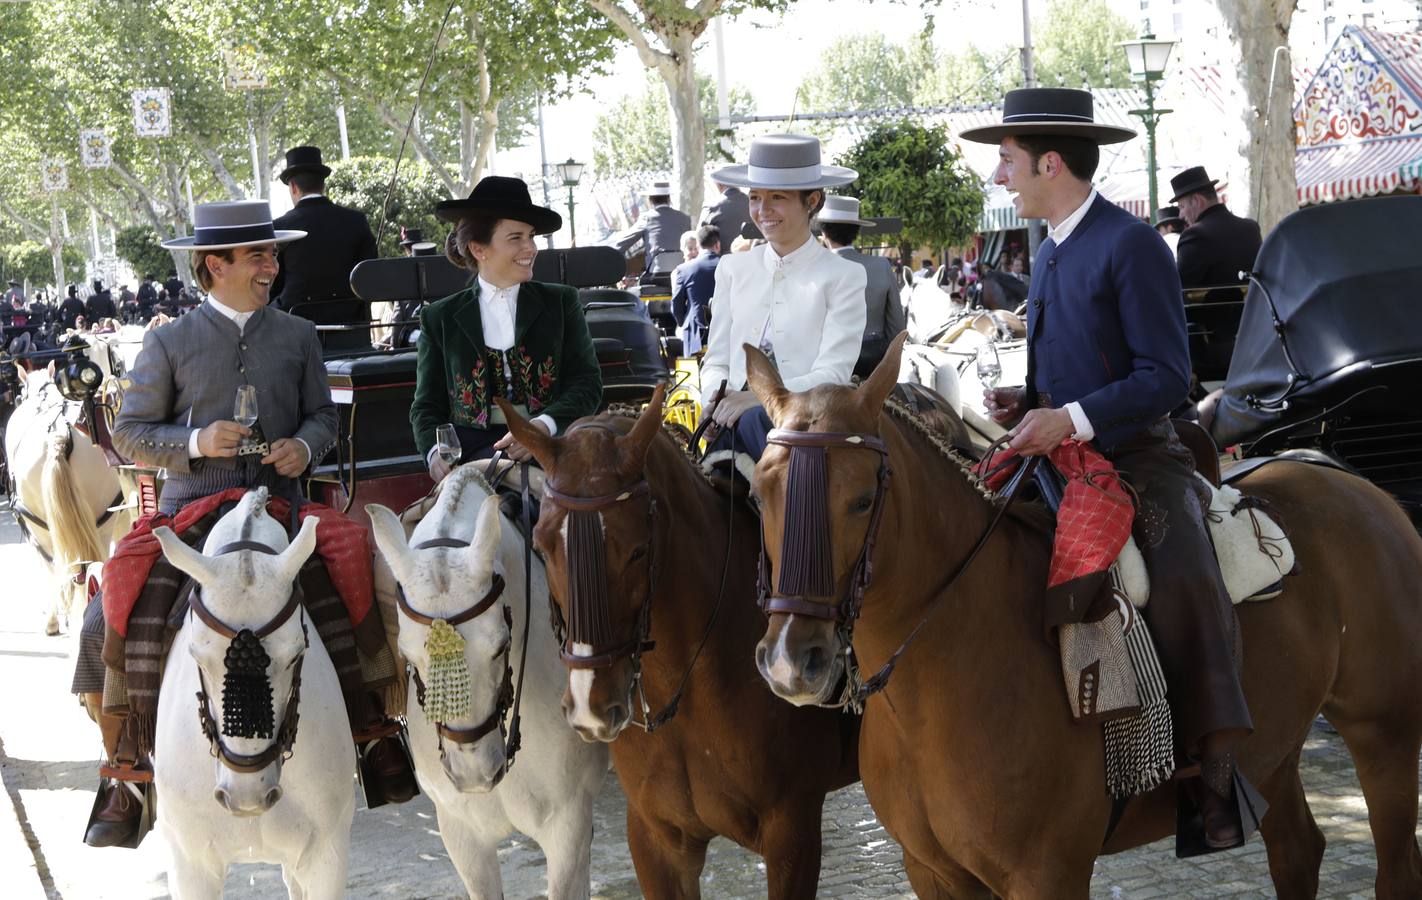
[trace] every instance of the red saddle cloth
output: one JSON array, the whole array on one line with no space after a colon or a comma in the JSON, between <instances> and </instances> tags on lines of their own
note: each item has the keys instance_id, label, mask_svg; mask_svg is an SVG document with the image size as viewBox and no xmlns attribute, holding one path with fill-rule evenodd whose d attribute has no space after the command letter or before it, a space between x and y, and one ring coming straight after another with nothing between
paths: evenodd
<instances>
[{"instance_id":1,"label":"red saddle cloth","mask_svg":"<svg viewBox=\"0 0 1422 900\"><path fill-rule=\"evenodd\" d=\"M166 525L179 535L227 501L239 501L247 490L234 488L190 502L174 516L158 513L143 517L119 543L103 570L103 607L107 626L127 638L128 619L156 561L162 554L161 545L152 530ZM328 506L310 503L300 507L298 514L301 521L312 515L318 515L316 554L323 559L332 583L348 611L352 626L358 626L370 611L374 602L372 557L369 535L365 528ZM289 521L290 503L285 498L271 497L267 505L267 513L279 522Z\"/></svg>"},{"instance_id":2,"label":"red saddle cloth","mask_svg":"<svg viewBox=\"0 0 1422 900\"><path fill-rule=\"evenodd\" d=\"M1070 440L1053 450L1048 459L1067 481L1058 512L1048 586L1049 593L1081 586L1092 597L1129 538L1134 518L1134 504L1114 466L1089 443ZM994 492L1006 483L1022 461L1015 451L1008 449L991 455L978 464L977 470Z\"/></svg>"}]
</instances>

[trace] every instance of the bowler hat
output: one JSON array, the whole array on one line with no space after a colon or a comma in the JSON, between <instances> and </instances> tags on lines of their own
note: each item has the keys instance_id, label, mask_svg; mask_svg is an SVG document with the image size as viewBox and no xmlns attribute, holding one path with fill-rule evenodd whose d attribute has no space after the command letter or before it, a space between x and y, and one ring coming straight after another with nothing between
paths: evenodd
<instances>
[{"instance_id":1,"label":"bowler hat","mask_svg":"<svg viewBox=\"0 0 1422 900\"><path fill-rule=\"evenodd\" d=\"M839 195L827 195L823 207L816 218L822 224L842 224L855 225L865 228L875 228L877 223L872 221L860 218L860 200L857 198Z\"/></svg>"},{"instance_id":2,"label":"bowler hat","mask_svg":"<svg viewBox=\"0 0 1422 900\"><path fill-rule=\"evenodd\" d=\"M772 134L753 139L749 151L748 164L725 167L712 174L715 183L751 189L812 190L845 185L857 179L859 173L849 168L821 164L821 143L816 137L791 134Z\"/></svg>"},{"instance_id":3,"label":"bowler hat","mask_svg":"<svg viewBox=\"0 0 1422 900\"><path fill-rule=\"evenodd\" d=\"M562 223L561 216L553 210L535 205L532 201L526 184L518 178L499 176L485 176L475 187L467 199L443 201L436 206L436 216L443 221L456 223L466 214L486 214L501 219L509 219L530 225L538 235L559 231Z\"/></svg>"},{"instance_id":4,"label":"bowler hat","mask_svg":"<svg viewBox=\"0 0 1422 900\"><path fill-rule=\"evenodd\" d=\"M1178 206L1168 206L1157 210L1155 226L1174 224L1185 224L1185 220L1181 217Z\"/></svg>"},{"instance_id":5,"label":"bowler hat","mask_svg":"<svg viewBox=\"0 0 1422 900\"><path fill-rule=\"evenodd\" d=\"M330 175L331 169L323 164L321 152L319 148L312 146L300 146L289 149L286 153L286 168L277 176L283 184L288 184L292 175L303 172L314 172L324 179Z\"/></svg>"},{"instance_id":6,"label":"bowler hat","mask_svg":"<svg viewBox=\"0 0 1422 900\"><path fill-rule=\"evenodd\" d=\"M414 244L424 241L422 230L415 228L401 228L401 239L399 242L399 247L406 248Z\"/></svg>"},{"instance_id":7,"label":"bowler hat","mask_svg":"<svg viewBox=\"0 0 1422 900\"><path fill-rule=\"evenodd\" d=\"M201 250L216 250L271 243L283 243L305 238L308 232L297 230L275 230L269 203L263 200L198 204L194 210L194 235L163 242L161 246L166 249Z\"/></svg>"},{"instance_id":8,"label":"bowler hat","mask_svg":"<svg viewBox=\"0 0 1422 900\"><path fill-rule=\"evenodd\" d=\"M1172 178L1170 182L1175 195L1170 198L1170 203L1177 203L1181 198L1190 194L1217 186L1219 181L1210 179L1204 166L1196 166L1184 170Z\"/></svg>"},{"instance_id":9,"label":"bowler hat","mask_svg":"<svg viewBox=\"0 0 1422 900\"><path fill-rule=\"evenodd\" d=\"M966 129L959 133L960 138L979 143L996 144L1006 137L1018 135L1064 135L1088 138L1099 144L1120 143L1137 135L1133 129L1097 123L1094 117L1094 102L1090 91L1065 88L1023 88L1009 91L1004 98L1002 123Z\"/></svg>"}]
</instances>

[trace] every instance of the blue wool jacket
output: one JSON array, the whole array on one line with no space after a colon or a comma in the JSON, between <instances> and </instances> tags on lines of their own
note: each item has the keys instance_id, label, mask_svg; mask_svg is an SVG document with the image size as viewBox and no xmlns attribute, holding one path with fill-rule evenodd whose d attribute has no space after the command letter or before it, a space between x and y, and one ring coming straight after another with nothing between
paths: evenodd
<instances>
[{"instance_id":1,"label":"blue wool jacket","mask_svg":"<svg viewBox=\"0 0 1422 900\"><path fill-rule=\"evenodd\" d=\"M1187 397L1191 371L1180 279L1172 254L1156 230L1099 195L1061 247L1044 241L1031 278L1028 308L1028 409L1037 406L1037 393L1049 392L1056 407L1079 401L1095 432L1095 444L1107 451L1171 411Z\"/></svg>"}]
</instances>

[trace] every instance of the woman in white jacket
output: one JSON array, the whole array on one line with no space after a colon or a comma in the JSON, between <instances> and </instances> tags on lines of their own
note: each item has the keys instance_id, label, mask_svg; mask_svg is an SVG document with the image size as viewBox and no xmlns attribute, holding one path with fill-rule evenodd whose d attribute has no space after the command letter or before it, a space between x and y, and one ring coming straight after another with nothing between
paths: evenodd
<instances>
[{"instance_id":1,"label":"woman in white jacket","mask_svg":"<svg viewBox=\"0 0 1422 900\"><path fill-rule=\"evenodd\" d=\"M824 248L811 234L810 223L824 203L825 188L848 184L858 176L852 169L820 164L820 142L814 137L786 134L761 137L752 142L748 164L724 168L712 175L716 183L748 188L751 217L767 241L745 253L722 256L717 266L710 333L701 371L702 403L723 430L711 450L746 454L758 461L773 424L746 385L745 343L760 347L772 358L788 390L802 392L821 384L848 384L858 356L866 319L865 268ZM714 406L710 404L724 381L727 392Z\"/></svg>"}]
</instances>

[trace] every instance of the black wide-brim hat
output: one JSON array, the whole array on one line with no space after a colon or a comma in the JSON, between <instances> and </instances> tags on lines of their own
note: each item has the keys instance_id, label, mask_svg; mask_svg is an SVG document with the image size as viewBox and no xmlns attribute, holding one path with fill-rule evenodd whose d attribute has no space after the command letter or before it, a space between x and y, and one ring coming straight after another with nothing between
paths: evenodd
<instances>
[{"instance_id":1,"label":"black wide-brim hat","mask_svg":"<svg viewBox=\"0 0 1422 900\"><path fill-rule=\"evenodd\" d=\"M316 172L324 179L330 175L331 169L323 164L321 152L319 148L312 146L300 146L289 149L286 153L286 168L278 174L278 179L284 184L288 184L292 175L302 172Z\"/></svg>"},{"instance_id":2,"label":"black wide-brim hat","mask_svg":"<svg viewBox=\"0 0 1422 900\"><path fill-rule=\"evenodd\" d=\"M1217 186L1219 182L1210 178L1204 166L1196 166L1184 170L1170 179L1171 187L1175 194L1168 201L1173 204L1177 202L1182 198L1196 192Z\"/></svg>"},{"instance_id":3,"label":"black wide-brim hat","mask_svg":"<svg viewBox=\"0 0 1422 900\"><path fill-rule=\"evenodd\" d=\"M411 228L402 229L401 239L398 246L404 247L408 247L414 244L423 242L425 240L421 229Z\"/></svg>"},{"instance_id":4,"label":"black wide-brim hat","mask_svg":"<svg viewBox=\"0 0 1422 900\"><path fill-rule=\"evenodd\" d=\"M1181 217L1179 209L1176 205L1157 209L1155 226L1174 224L1185 224L1185 220Z\"/></svg>"},{"instance_id":5,"label":"black wide-brim hat","mask_svg":"<svg viewBox=\"0 0 1422 900\"><path fill-rule=\"evenodd\" d=\"M1098 144L1109 144L1127 141L1137 135L1133 129L1097 123L1094 118L1094 101L1090 91L1064 88L1023 88L1009 91L1004 99L1002 123L966 129L958 134L960 138L978 143L997 144L1005 137L1020 135L1066 135L1087 138Z\"/></svg>"},{"instance_id":6,"label":"black wide-brim hat","mask_svg":"<svg viewBox=\"0 0 1422 900\"><path fill-rule=\"evenodd\" d=\"M466 215L477 214L493 216L499 219L508 219L528 224L536 234L548 234L558 231L562 224L561 216L551 209L535 205L532 201L526 183L517 178L501 176L486 176L475 187L467 199L443 201L436 206L436 217L443 221L456 223Z\"/></svg>"}]
</instances>

